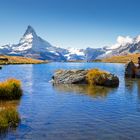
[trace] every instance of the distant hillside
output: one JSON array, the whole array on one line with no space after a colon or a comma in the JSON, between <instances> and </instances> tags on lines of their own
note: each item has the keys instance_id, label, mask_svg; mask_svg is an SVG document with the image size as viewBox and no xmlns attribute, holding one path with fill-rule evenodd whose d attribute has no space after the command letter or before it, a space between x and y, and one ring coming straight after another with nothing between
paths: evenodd
<instances>
[{"instance_id":1,"label":"distant hillside","mask_svg":"<svg viewBox=\"0 0 140 140\"><path fill-rule=\"evenodd\" d=\"M135 53L137 54L130 54L119 56L114 56L107 58L102 59L101 62L115 63L126 63L132 60L135 64L136 63L138 62L138 57L140 57L140 53Z\"/></svg>"},{"instance_id":2,"label":"distant hillside","mask_svg":"<svg viewBox=\"0 0 140 140\"><path fill-rule=\"evenodd\" d=\"M14 56L0 55L0 64L35 64L44 63L44 61L40 60L38 60L30 58L18 56Z\"/></svg>"}]
</instances>

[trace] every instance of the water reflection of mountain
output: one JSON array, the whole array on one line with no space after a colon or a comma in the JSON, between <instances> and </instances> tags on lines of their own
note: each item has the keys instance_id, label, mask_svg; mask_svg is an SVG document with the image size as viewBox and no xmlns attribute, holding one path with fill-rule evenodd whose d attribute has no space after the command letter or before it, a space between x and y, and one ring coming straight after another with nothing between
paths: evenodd
<instances>
[{"instance_id":1,"label":"water reflection of mountain","mask_svg":"<svg viewBox=\"0 0 140 140\"><path fill-rule=\"evenodd\" d=\"M110 88L98 86L84 85L80 85L64 84L55 84L54 87L55 90L63 92L70 92L79 93L86 94L95 98L102 97L102 98L107 97L108 94L113 93L115 89L114 88Z\"/></svg>"}]
</instances>

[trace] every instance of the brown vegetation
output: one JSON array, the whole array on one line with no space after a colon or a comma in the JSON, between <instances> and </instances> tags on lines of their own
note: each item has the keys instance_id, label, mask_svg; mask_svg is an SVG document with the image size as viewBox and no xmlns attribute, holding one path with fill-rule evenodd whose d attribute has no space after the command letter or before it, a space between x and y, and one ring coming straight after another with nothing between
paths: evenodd
<instances>
[{"instance_id":1,"label":"brown vegetation","mask_svg":"<svg viewBox=\"0 0 140 140\"><path fill-rule=\"evenodd\" d=\"M17 101L0 101L0 133L3 132L5 132L10 126L11 128L15 127L14 128L18 126L16 125L18 125L20 121L20 117L18 111L17 112L17 107L19 103L19 101L15 100Z\"/></svg>"},{"instance_id":2,"label":"brown vegetation","mask_svg":"<svg viewBox=\"0 0 140 140\"><path fill-rule=\"evenodd\" d=\"M97 83L101 85L104 83L109 75L110 74L104 71L102 71L98 69L90 69L92 70L88 70L87 77L86 75L87 80L90 85L93 85Z\"/></svg>"},{"instance_id":3,"label":"brown vegetation","mask_svg":"<svg viewBox=\"0 0 140 140\"><path fill-rule=\"evenodd\" d=\"M17 108L8 107L10 108L7 108L0 110L0 131L3 131L10 127L16 127L18 124L20 120L19 114L18 113L16 109Z\"/></svg>"},{"instance_id":4,"label":"brown vegetation","mask_svg":"<svg viewBox=\"0 0 140 140\"><path fill-rule=\"evenodd\" d=\"M44 61L40 60L38 60L30 58L18 56L12 56L0 55L0 63L1 65L8 64L37 64L44 63ZM6 60L8 61L5 61Z\"/></svg>"},{"instance_id":5,"label":"brown vegetation","mask_svg":"<svg viewBox=\"0 0 140 140\"><path fill-rule=\"evenodd\" d=\"M139 56L140 58L140 53L135 53L137 54L130 54L118 56L114 56L107 58L101 60L101 62L114 63L127 63L132 60L134 63L137 63L138 59Z\"/></svg>"},{"instance_id":6,"label":"brown vegetation","mask_svg":"<svg viewBox=\"0 0 140 140\"><path fill-rule=\"evenodd\" d=\"M3 82L0 82L0 101L1 99L4 100L12 100L19 99L22 95L21 84L19 80L13 79L9 79Z\"/></svg>"}]
</instances>

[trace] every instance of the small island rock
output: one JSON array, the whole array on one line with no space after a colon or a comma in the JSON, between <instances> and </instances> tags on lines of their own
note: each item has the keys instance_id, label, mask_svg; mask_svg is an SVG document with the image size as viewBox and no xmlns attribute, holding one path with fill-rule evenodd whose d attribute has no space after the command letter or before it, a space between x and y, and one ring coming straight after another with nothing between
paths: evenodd
<instances>
[{"instance_id":1,"label":"small island rock","mask_svg":"<svg viewBox=\"0 0 140 140\"><path fill-rule=\"evenodd\" d=\"M127 65L126 63L125 72L125 77L128 78L140 78L140 68L136 65L132 62L134 61L130 61Z\"/></svg>"},{"instance_id":2,"label":"small island rock","mask_svg":"<svg viewBox=\"0 0 140 140\"><path fill-rule=\"evenodd\" d=\"M134 61L130 61L127 65L126 63L125 70L125 77L132 78L136 77L135 76L135 71L136 67L134 63L132 62Z\"/></svg>"},{"instance_id":3,"label":"small island rock","mask_svg":"<svg viewBox=\"0 0 140 140\"><path fill-rule=\"evenodd\" d=\"M53 76L52 78L53 80L52 79L53 84L90 84L103 86L112 87L117 87L119 84L119 78L116 76L110 73L98 70L99 69L93 69L91 70L57 70Z\"/></svg>"}]
</instances>

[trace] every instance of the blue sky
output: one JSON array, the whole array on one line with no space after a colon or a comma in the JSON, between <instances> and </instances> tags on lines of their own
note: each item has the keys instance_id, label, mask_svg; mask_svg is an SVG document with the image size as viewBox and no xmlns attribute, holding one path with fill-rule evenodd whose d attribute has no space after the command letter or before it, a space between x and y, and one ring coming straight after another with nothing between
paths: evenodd
<instances>
[{"instance_id":1,"label":"blue sky","mask_svg":"<svg viewBox=\"0 0 140 140\"><path fill-rule=\"evenodd\" d=\"M29 25L33 26L39 36L40 36L54 45L67 48L68 47L86 48L87 47L102 47L106 45L110 45L115 43L117 36L121 35L124 36L130 35L129 36L133 37L140 34L140 10L139 6L140 4L140 0L0 0L0 44L11 43L17 43L27 27Z\"/></svg>"}]
</instances>

